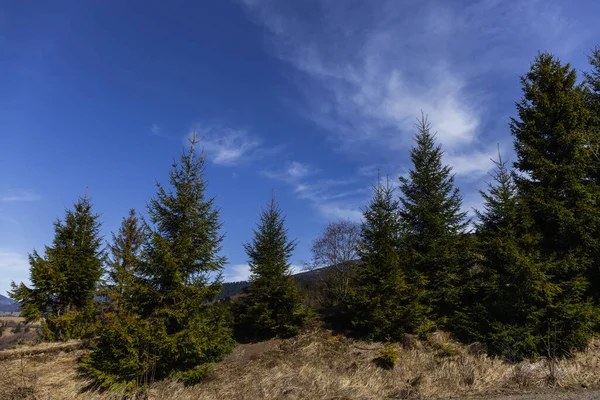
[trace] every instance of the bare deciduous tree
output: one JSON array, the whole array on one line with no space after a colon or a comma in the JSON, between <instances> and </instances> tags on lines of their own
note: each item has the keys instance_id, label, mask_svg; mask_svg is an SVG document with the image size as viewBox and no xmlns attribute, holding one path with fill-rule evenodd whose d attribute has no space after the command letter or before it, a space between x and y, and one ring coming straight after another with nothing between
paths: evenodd
<instances>
[{"instance_id":1,"label":"bare deciduous tree","mask_svg":"<svg viewBox=\"0 0 600 400\"><path fill-rule=\"evenodd\" d=\"M354 263L358 258L358 244L360 236L360 226L356 223L348 221L341 221L329 223L321 235L313 242L311 250L313 257L311 261L305 265L307 269L320 272L318 276L325 282L328 296L335 303L339 303L344 301L347 297L349 289L350 277ZM320 271L324 267L330 267L325 271Z\"/></svg>"}]
</instances>

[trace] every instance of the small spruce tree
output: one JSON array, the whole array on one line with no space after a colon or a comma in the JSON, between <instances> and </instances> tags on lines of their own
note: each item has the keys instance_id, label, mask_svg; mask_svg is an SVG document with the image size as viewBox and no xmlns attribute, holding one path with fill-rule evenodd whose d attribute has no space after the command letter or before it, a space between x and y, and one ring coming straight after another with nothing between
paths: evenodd
<instances>
[{"instance_id":1,"label":"small spruce tree","mask_svg":"<svg viewBox=\"0 0 600 400\"><path fill-rule=\"evenodd\" d=\"M45 248L45 253L42 257L36 250L29 256L31 287L13 282L9 294L20 306L21 314L27 323L41 319L42 330L47 340L64 340L89 336L94 333L94 318L96 314L96 308L94 304L94 296L102 271L102 257L99 216L92 212L92 205L87 196L79 199L72 210L66 210L64 221L58 220L54 223L55 236L52 245Z\"/></svg>"},{"instance_id":2,"label":"small spruce tree","mask_svg":"<svg viewBox=\"0 0 600 400\"><path fill-rule=\"evenodd\" d=\"M513 177L499 153L498 160L492 160L495 166L487 191L480 191L484 201L483 210L475 210L478 220L476 227L479 272L474 277L476 290L468 307L467 317L463 322L462 330L467 333L470 339L486 343L489 352L514 361L535 354L535 343L536 331L544 312L540 302L544 297L544 293L536 290L541 280L546 278L536 261L537 252L531 250L527 252L523 250L528 240L527 229L530 225L521 212L517 190Z\"/></svg>"},{"instance_id":3,"label":"small spruce tree","mask_svg":"<svg viewBox=\"0 0 600 400\"><path fill-rule=\"evenodd\" d=\"M251 339L263 339L275 336L287 337L297 335L309 316L309 311L303 304L303 300L294 281L291 276L291 265L289 261L297 244L288 238L288 232L285 226L285 218L273 197L267 208L262 211L259 223L252 240L243 245L249 258L249 263L251 274L247 295L238 301L234 308L236 316L238 336L246 340Z\"/></svg>"},{"instance_id":4,"label":"small spruce tree","mask_svg":"<svg viewBox=\"0 0 600 400\"><path fill-rule=\"evenodd\" d=\"M348 310L352 324L358 333L379 340L400 339L405 332L413 330L418 313L408 305L419 295L408 288L399 255L400 229L398 214L398 202L394 198L394 188L386 181L385 186L379 179L377 185L373 186L373 197L363 213L363 221L361 227L359 247L359 255L363 264L358 269L356 278L352 286L348 303Z\"/></svg>"},{"instance_id":5,"label":"small spruce tree","mask_svg":"<svg viewBox=\"0 0 600 400\"><path fill-rule=\"evenodd\" d=\"M106 259L106 270L107 280L100 293L106 300L100 317L101 323L98 340L91 344L92 351L83 357L80 365L83 371L94 380L100 388L106 389L130 391L142 388L152 380L152 374L156 359L151 347L155 344L149 320L143 320L140 316L138 300L140 290L139 269L143 259L142 252L146 237L144 229L133 208L128 217L123 219L118 235L113 234Z\"/></svg>"},{"instance_id":6,"label":"small spruce tree","mask_svg":"<svg viewBox=\"0 0 600 400\"><path fill-rule=\"evenodd\" d=\"M399 213L402 231L402 261L405 266L411 289L422 294L418 297L426 302L421 309L429 310L424 316L421 331L431 329L437 324L441 327L448 327L462 301L465 291L466 278L470 264L469 236L464 233L469 223L466 218L466 213L461 211L462 199L458 189L454 185L454 177L451 173L451 167L442 164L443 152L441 146L437 144L426 116L422 115L417 125L416 145L411 149L410 156L413 166L406 177L400 177L400 209Z\"/></svg>"}]
</instances>

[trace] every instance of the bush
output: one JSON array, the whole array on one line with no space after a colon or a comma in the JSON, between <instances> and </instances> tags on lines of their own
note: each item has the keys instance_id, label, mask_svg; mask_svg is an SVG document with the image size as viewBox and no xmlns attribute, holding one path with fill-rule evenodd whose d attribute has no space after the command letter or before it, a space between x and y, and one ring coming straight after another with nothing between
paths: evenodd
<instances>
[{"instance_id":1,"label":"bush","mask_svg":"<svg viewBox=\"0 0 600 400\"><path fill-rule=\"evenodd\" d=\"M399 359L399 352L396 348L395 343L387 342L378 352L379 357L376 359L376 363L381 367L385 369L393 369L395 364Z\"/></svg>"}]
</instances>

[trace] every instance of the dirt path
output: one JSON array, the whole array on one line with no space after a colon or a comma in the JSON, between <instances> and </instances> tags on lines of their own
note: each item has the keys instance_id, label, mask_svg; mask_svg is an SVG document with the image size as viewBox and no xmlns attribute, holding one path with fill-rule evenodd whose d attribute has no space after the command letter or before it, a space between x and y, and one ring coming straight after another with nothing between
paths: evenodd
<instances>
[{"instance_id":1,"label":"dirt path","mask_svg":"<svg viewBox=\"0 0 600 400\"><path fill-rule=\"evenodd\" d=\"M501 394L493 395L475 396L459 397L452 400L478 400L482 399L491 400L600 400L600 390L596 389L592 390L576 390L554 389L556 390L551 390L518 394Z\"/></svg>"}]
</instances>

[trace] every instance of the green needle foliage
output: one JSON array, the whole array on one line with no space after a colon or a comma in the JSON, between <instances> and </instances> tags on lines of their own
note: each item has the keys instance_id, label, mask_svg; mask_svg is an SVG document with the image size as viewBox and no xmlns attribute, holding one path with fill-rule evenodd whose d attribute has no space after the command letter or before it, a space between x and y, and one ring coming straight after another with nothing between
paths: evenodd
<instances>
[{"instance_id":1,"label":"green needle foliage","mask_svg":"<svg viewBox=\"0 0 600 400\"><path fill-rule=\"evenodd\" d=\"M400 262L399 250L400 238L400 226L398 216L398 203L394 196L394 189L388 182L384 185L379 181L373 188L373 197L364 212L360 235L359 254L364 265L359 268L357 278L350 295L348 306L352 324L359 333L378 340L400 339L407 330L411 330L415 324L414 319L419 317L409 305L419 294L411 291L407 284L405 274Z\"/></svg>"},{"instance_id":2,"label":"green needle foliage","mask_svg":"<svg viewBox=\"0 0 600 400\"><path fill-rule=\"evenodd\" d=\"M303 305L303 301L296 284L291 277L291 265L289 261L298 243L289 239L287 230L285 226L285 219L273 197L267 208L262 211L259 223L252 240L243 245L249 258L249 264L251 272L250 283L246 296L240 299L234 307L237 318L237 326L238 336L244 340L253 339L264 339L275 336L286 337L297 335L309 316L309 310Z\"/></svg>"},{"instance_id":3,"label":"green needle foliage","mask_svg":"<svg viewBox=\"0 0 600 400\"><path fill-rule=\"evenodd\" d=\"M575 70L546 52L537 56L528 73L522 79L523 99L517 104L518 118L512 120L511 129L515 142L517 172L515 181L523 209L519 237L532 262L522 267L527 275L532 277L528 291L535 301L527 304L531 315L536 315L537 326L532 334L529 351L535 354L562 355L586 347L597 319L596 309L589 297L590 289L588 273L593 267L599 245L600 207L600 187L588 177L595 166L589 144L590 113L586 105L584 88L578 84ZM512 340L521 340L512 333Z\"/></svg>"},{"instance_id":4,"label":"green needle foliage","mask_svg":"<svg viewBox=\"0 0 600 400\"><path fill-rule=\"evenodd\" d=\"M126 220L112 248L111 273L115 282L111 296L117 303L117 314L104 331L98 348L82 365L102 387L111 388L123 387L130 389L145 385L151 381L170 377L191 385L204 378L211 364L220 361L234 346L227 310L213 301L221 289L221 271L226 259L219 255L222 239L218 210L214 208L214 200L205 198L206 182L204 178L204 156L197 157L195 147L197 142L194 134L190 147L173 166L170 175L171 188L167 190L158 184L157 198L151 200L148 209L151 226L146 226L143 250L139 248L142 235L133 216Z\"/></svg>"},{"instance_id":5,"label":"green needle foliage","mask_svg":"<svg viewBox=\"0 0 600 400\"><path fill-rule=\"evenodd\" d=\"M39 255L35 250L29 257L31 287L13 282L10 296L20 304L21 314L27 323L41 319L43 332L47 340L65 340L86 337L94 333L93 319L96 313L93 299L97 284L102 273L102 258L99 216L92 213L92 205L87 196L74 203L74 210L66 210L64 221L58 220L54 223L55 237L51 246L46 246L44 256Z\"/></svg>"},{"instance_id":6,"label":"green needle foliage","mask_svg":"<svg viewBox=\"0 0 600 400\"><path fill-rule=\"evenodd\" d=\"M586 151L589 151L591 159L591 169L589 172L589 179L598 187L600 187L600 46L597 46L590 57L588 58L593 70L585 74L586 98L586 103L590 111L591 122L586 140ZM594 264L590 272L592 295L597 303L600 302L600 262L600 246L597 246L594 259ZM597 232L595 236L600 237L600 232Z\"/></svg>"},{"instance_id":7,"label":"green needle foliage","mask_svg":"<svg viewBox=\"0 0 600 400\"><path fill-rule=\"evenodd\" d=\"M107 299L100 319L99 340L91 344L92 352L82 358L80 366L87 375L93 378L99 387L107 389L122 389L130 391L136 388L142 388L151 381L156 361L156 355L153 350L154 341L151 320L141 320L138 300L140 289L139 270L143 261L142 251L146 238L143 225L132 208L128 217L123 219L118 235L112 234L112 243L108 247L108 254L106 260L106 269L107 281L100 293Z\"/></svg>"},{"instance_id":8,"label":"green needle foliage","mask_svg":"<svg viewBox=\"0 0 600 400\"><path fill-rule=\"evenodd\" d=\"M146 259L140 268L143 284L141 300L142 317L155 321L157 352L156 375L158 379L170 376L191 384L203 379L211 363L219 361L232 350L234 343L226 309L211 303L222 288L221 272L227 258L219 255L223 238L220 232L219 212L214 206L214 199L205 196L207 183L204 177L204 156L197 157L195 148L197 141L194 134L190 147L173 166L170 175L171 190L166 190L159 183L157 197L152 199L148 207L149 218L153 226L148 233L149 238L145 250Z\"/></svg>"},{"instance_id":9,"label":"green needle foliage","mask_svg":"<svg viewBox=\"0 0 600 400\"><path fill-rule=\"evenodd\" d=\"M464 231L470 222L466 220L466 213L461 211L462 200L458 188L454 188L454 177L451 173L451 167L442 164L443 152L441 146L435 143L435 136L430 131L430 124L423 114L417 124L416 145L411 149L410 156L413 166L406 177L400 177L401 190L399 214L402 232L402 261L406 268L411 287L425 303L421 308L428 311L422 316L423 320L421 330L427 330L436 326L447 327L456 314L456 310L462 302L465 290L465 279L470 265L469 258L468 238Z\"/></svg>"},{"instance_id":10,"label":"green needle foliage","mask_svg":"<svg viewBox=\"0 0 600 400\"><path fill-rule=\"evenodd\" d=\"M490 353L503 356L511 361L534 354L536 329L544 311L540 307L541 294L533 290L545 276L541 274L535 261L536 252L527 252L523 250L525 244L519 240L527 223L521 212L517 190L513 177L499 153L498 160L492 160L495 166L487 191L480 191L484 200L483 211L475 210L478 220L476 233L478 240L477 247L480 256L479 263L480 270L476 277L477 292L472 299L472 303L467 305L469 318L463 325L462 330L468 332L470 338L486 343Z\"/></svg>"}]
</instances>

